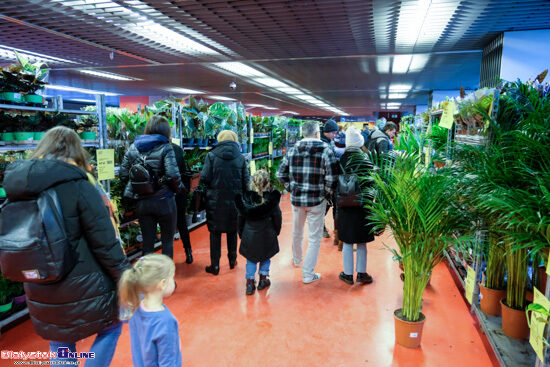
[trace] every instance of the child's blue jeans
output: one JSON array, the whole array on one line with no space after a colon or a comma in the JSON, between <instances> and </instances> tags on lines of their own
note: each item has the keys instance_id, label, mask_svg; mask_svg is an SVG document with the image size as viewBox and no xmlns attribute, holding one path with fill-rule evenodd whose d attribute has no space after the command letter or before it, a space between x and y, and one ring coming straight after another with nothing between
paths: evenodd
<instances>
[{"instance_id":1,"label":"child's blue jeans","mask_svg":"<svg viewBox=\"0 0 550 367\"><path fill-rule=\"evenodd\" d=\"M247 260L246 269L246 279L255 279L255 275L257 268L258 263L253 262L249 260ZM270 260L269 259L259 263L260 264L258 273L261 275L269 275Z\"/></svg>"}]
</instances>

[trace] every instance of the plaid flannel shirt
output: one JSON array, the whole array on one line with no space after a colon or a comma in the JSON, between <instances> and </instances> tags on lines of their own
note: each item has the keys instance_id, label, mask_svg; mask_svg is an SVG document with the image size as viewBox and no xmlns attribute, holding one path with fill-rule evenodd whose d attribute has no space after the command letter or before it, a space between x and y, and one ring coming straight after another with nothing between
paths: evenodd
<instances>
[{"instance_id":1,"label":"plaid flannel shirt","mask_svg":"<svg viewBox=\"0 0 550 367\"><path fill-rule=\"evenodd\" d=\"M284 157L277 172L277 177L291 194L291 201L292 205L302 207L312 207L320 204L324 198L329 198L333 193L337 183L337 177L340 172L340 168L331 148L325 143L317 139L303 139L290 149Z\"/></svg>"}]
</instances>

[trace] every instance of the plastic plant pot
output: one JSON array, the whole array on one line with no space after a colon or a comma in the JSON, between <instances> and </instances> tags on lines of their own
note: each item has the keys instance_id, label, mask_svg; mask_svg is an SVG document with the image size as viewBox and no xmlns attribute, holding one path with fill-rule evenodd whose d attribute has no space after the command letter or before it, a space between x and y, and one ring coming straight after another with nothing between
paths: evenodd
<instances>
[{"instance_id":1,"label":"plastic plant pot","mask_svg":"<svg viewBox=\"0 0 550 367\"><path fill-rule=\"evenodd\" d=\"M84 132L80 132L79 135L80 136L82 140L95 140L96 138L96 132L82 131Z\"/></svg>"},{"instance_id":2,"label":"plastic plant pot","mask_svg":"<svg viewBox=\"0 0 550 367\"><path fill-rule=\"evenodd\" d=\"M36 104L42 104L43 102L43 96L39 95L25 95L24 98L26 102Z\"/></svg>"},{"instance_id":3,"label":"plastic plant pot","mask_svg":"<svg viewBox=\"0 0 550 367\"><path fill-rule=\"evenodd\" d=\"M46 133L47 132L34 132L34 136L33 137L35 141L40 141Z\"/></svg>"},{"instance_id":4,"label":"plastic plant pot","mask_svg":"<svg viewBox=\"0 0 550 367\"><path fill-rule=\"evenodd\" d=\"M15 140L15 136L14 133L10 132L5 132L1 134L1 140L4 141L13 141Z\"/></svg>"},{"instance_id":5,"label":"plastic plant pot","mask_svg":"<svg viewBox=\"0 0 550 367\"><path fill-rule=\"evenodd\" d=\"M0 187L0 198L2 198L6 197L6 193L4 188Z\"/></svg>"},{"instance_id":6,"label":"plastic plant pot","mask_svg":"<svg viewBox=\"0 0 550 367\"><path fill-rule=\"evenodd\" d=\"M17 142L24 143L32 143L32 142L34 138L34 132L15 132L15 139Z\"/></svg>"},{"instance_id":7,"label":"plastic plant pot","mask_svg":"<svg viewBox=\"0 0 550 367\"><path fill-rule=\"evenodd\" d=\"M0 314L10 311L12 307L12 300L10 300L9 303L1 305L0 306Z\"/></svg>"},{"instance_id":8,"label":"plastic plant pot","mask_svg":"<svg viewBox=\"0 0 550 367\"><path fill-rule=\"evenodd\" d=\"M4 100L10 101L13 102L22 102L23 100L23 96L21 93L11 92L4 92L3 95Z\"/></svg>"}]
</instances>

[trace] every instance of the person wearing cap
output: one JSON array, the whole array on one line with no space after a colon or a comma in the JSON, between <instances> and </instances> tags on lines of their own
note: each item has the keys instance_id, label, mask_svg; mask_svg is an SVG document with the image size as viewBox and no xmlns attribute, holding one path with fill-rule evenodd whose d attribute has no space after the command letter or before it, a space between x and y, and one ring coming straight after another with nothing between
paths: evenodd
<instances>
[{"instance_id":1,"label":"person wearing cap","mask_svg":"<svg viewBox=\"0 0 550 367\"><path fill-rule=\"evenodd\" d=\"M244 193L249 188L250 176L246 161L240 150L237 136L233 131L223 130L217 135L218 144L207 154L200 178L200 185L206 186L206 212L207 226L210 233L210 256L211 264L204 269L210 274L218 275L220 269L219 264L221 253L221 234L226 232L229 264L232 270L237 264L237 248L238 214L235 205L235 197Z\"/></svg>"},{"instance_id":2,"label":"person wearing cap","mask_svg":"<svg viewBox=\"0 0 550 367\"><path fill-rule=\"evenodd\" d=\"M356 282L363 284L367 284L373 281L372 277L366 272L367 258L367 254L366 243L374 241L373 224L367 219L371 213L362 205L360 206L339 207L337 213L337 226L339 239L343 242L343 263L344 271L340 273L339 278L343 281L349 284L354 284L354 252L353 245L357 243L357 257L355 270L357 274ZM360 131L353 127L349 127L346 132L346 149L340 160L340 163L345 174L356 174L362 177L368 176L373 169L373 165L365 153L361 149L364 143L364 139ZM362 192L366 191L373 185L372 181L364 180L360 180L359 184ZM372 199L367 197L365 200Z\"/></svg>"}]
</instances>

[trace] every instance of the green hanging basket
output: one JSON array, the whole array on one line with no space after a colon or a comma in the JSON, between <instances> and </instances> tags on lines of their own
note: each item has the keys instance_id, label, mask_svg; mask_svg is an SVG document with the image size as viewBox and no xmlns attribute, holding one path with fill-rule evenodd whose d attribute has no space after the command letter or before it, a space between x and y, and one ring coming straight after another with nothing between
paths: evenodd
<instances>
[{"instance_id":1,"label":"green hanging basket","mask_svg":"<svg viewBox=\"0 0 550 367\"><path fill-rule=\"evenodd\" d=\"M96 132L92 132L84 131L82 132L80 132L79 135L82 140L96 140Z\"/></svg>"}]
</instances>

